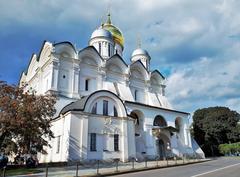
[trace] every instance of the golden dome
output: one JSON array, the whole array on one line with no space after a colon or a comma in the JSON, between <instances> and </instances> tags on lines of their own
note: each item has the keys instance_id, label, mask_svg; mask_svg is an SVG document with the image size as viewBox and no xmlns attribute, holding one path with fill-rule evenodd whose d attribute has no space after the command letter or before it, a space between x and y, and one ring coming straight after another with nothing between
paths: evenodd
<instances>
[{"instance_id":1,"label":"golden dome","mask_svg":"<svg viewBox=\"0 0 240 177\"><path fill-rule=\"evenodd\" d=\"M112 34L114 42L118 43L119 44L123 47L124 45L124 38L121 32L118 28L113 25L112 26L110 14L108 14L108 17L107 22L102 25L102 28L107 30Z\"/></svg>"}]
</instances>

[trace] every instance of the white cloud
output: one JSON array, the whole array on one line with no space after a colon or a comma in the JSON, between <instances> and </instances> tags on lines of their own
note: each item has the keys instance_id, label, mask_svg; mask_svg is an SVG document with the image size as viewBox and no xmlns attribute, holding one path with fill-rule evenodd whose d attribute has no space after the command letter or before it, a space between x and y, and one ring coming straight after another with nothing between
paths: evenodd
<instances>
[{"instance_id":1,"label":"white cloud","mask_svg":"<svg viewBox=\"0 0 240 177\"><path fill-rule=\"evenodd\" d=\"M199 1L185 0L135 0L131 1L125 0L111 1L112 22L123 31L125 39L125 60L129 62L129 57L136 46L136 39L139 34L142 39L142 46L148 50L152 58L152 63L153 69L166 70L170 71L170 75L168 79L167 93L176 108L188 111L192 111L197 108L213 105L225 105L240 111L239 100L240 81L239 76L240 50L240 12L239 14L240 1L236 0L203 0ZM36 32L39 26L47 34L51 32L52 27L58 27L54 30L59 30L58 34L71 33L77 35L73 31L79 31L85 35L90 36L92 31L100 25L101 19L105 19L108 6L110 0L98 1L80 0L43 0L39 1L25 0L13 0L5 2L0 1L0 24L1 22L0 36L7 36L13 33L17 33L19 26L26 26ZM82 36L72 36L80 43L77 45L82 45Z\"/></svg>"},{"instance_id":2,"label":"white cloud","mask_svg":"<svg viewBox=\"0 0 240 177\"><path fill-rule=\"evenodd\" d=\"M216 105L226 106L230 106L230 108L240 111L240 104L238 104L240 100L240 91L239 93L240 85L239 79L240 73L239 65L240 61L240 53L238 49L240 46L239 44L235 44L231 49L225 51L222 56L216 56L216 58L204 58L176 68L175 72L168 78L168 95L170 99L177 108L183 109L187 109L193 111L199 107L218 106ZM239 56L236 58L231 55L233 53Z\"/></svg>"}]
</instances>

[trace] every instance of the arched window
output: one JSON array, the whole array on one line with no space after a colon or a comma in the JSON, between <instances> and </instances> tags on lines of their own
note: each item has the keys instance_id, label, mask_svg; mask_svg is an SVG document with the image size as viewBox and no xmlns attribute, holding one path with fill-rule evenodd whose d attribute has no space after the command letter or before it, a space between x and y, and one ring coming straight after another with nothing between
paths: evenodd
<instances>
[{"instance_id":1,"label":"arched window","mask_svg":"<svg viewBox=\"0 0 240 177\"><path fill-rule=\"evenodd\" d=\"M138 90L135 90L134 93L134 98L136 102L138 98Z\"/></svg>"},{"instance_id":2,"label":"arched window","mask_svg":"<svg viewBox=\"0 0 240 177\"><path fill-rule=\"evenodd\" d=\"M118 113L116 107L114 105L114 117L118 117Z\"/></svg>"},{"instance_id":3,"label":"arched window","mask_svg":"<svg viewBox=\"0 0 240 177\"><path fill-rule=\"evenodd\" d=\"M85 91L88 91L89 89L89 79L86 79L85 82Z\"/></svg>"},{"instance_id":4,"label":"arched window","mask_svg":"<svg viewBox=\"0 0 240 177\"><path fill-rule=\"evenodd\" d=\"M164 118L163 117L158 115L158 116L155 117L153 124L154 126L165 127L167 126L167 124Z\"/></svg>"},{"instance_id":5,"label":"arched window","mask_svg":"<svg viewBox=\"0 0 240 177\"><path fill-rule=\"evenodd\" d=\"M109 42L108 45L108 55L110 58L111 52L111 48L109 47L111 47Z\"/></svg>"},{"instance_id":6,"label":"arched window","mask_svg":"<svg viewBox=\"0 0 240 177\"><path fill-rule=\"evenodd\" d=\"M101 56L101 43L99 41L98 45L99 43L99 53Z\"/></svg>"},{"instance_id":7,"label":"arched window","mask_svg":"<svg viewBox=\"0 0 240 177\"><path fill-rule=\"evenodd\" d=\"M108 116L108 101L107 100L103 100L103 115Z\"/></svg>"},{"instance_id":8,"label":"arched window","mask_svg":"<svg viewBox=\"0 0 240 177\"><path fill-rule=\"evenodd\" d=\"M92 108L91 113L93 114L97 114L97 104L96 102Z\"/></svg>"},{"instance_id":9,"label":"arched window","mask_svg":"<svg viewBox=\"0 0 240 177\"><path fill-rule=\"evenodd\" d=\"M139 119L138 115L134 112L131 112L130 117L133 117L131 118L135 119L135 124L138 125L139 125Z\"/></svg>"}]
</instances>

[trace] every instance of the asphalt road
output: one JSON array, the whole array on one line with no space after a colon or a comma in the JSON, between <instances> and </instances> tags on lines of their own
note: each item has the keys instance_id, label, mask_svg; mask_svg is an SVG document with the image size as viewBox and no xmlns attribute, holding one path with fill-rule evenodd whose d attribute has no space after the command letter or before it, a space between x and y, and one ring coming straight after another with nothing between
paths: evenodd
<instances>
[{"instance_id":1,"label":"asphalt road","mask_svg":"<svg viewBox=\"0 0 240 177\"><path fill-rule=\"evenodd\" d=\"M124 174L125 175L117 175L117 177L240 177L240 157L225 157L223 158L219 158L215 160L202 163L195 164L183 166L167 168L153 170L140 172Z\"/></svg>"}]
</instances>

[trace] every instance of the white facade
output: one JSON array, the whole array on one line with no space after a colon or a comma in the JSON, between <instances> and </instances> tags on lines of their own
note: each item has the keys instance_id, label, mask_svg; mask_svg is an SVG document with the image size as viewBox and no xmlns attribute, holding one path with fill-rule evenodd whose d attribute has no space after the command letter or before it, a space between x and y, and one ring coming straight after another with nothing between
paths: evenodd
<instances>
[{"instance_id":1,"label":"white facade","mask_svg":"<svg viewBox=\"0 0 240 177\"><path fill-rule=\"evenodd\" d=\"M111 24L110 15L108 21L93 32L88 46L84 49L78 50L69 42L64 42L53 44L49 42L45 41L39 55L33 54L26 72L22 73L20 81L20 86L25 84L25 89L34 91L38 94L45 94L51 92L57 93L57 101L56 106L57 112L52 123L52 128L55 138L48 140L53 148L47 148L48 155L40 155L40 162L60 162L82 160L94 160L99 159L104 160L109 159L118 158L122 161L128 161L130 158L134 157L140 160L146 157L151 159L158 157L163 158L169 155L174 155L181 156L184 154L192 155L196 153L202 157L205 157L200 148L195 143L196 151L192 147L192 140L189 129L189 113L178 111L173 109L165 96L165 79L159 71L150 71L150 57L147 51L141 49L137 49L133 52L130 65L126 64L122 56L124 39L120 30Z\"/></svg>"}]
</instances>

